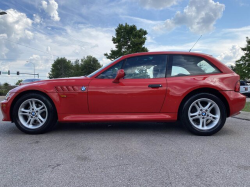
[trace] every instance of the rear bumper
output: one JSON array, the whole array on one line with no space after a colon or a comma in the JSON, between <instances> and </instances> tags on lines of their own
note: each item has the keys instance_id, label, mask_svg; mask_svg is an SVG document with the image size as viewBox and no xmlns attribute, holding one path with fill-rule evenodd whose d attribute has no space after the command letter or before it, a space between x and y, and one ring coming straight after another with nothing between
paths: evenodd
<instances>
[{"instance_id":1,"label":"rear bumper","mask_svg":"<svg viewBox=\"0 0 250 187\"><path fill-rule=\"evenodd\" d=\"M10 102L6 100L2 101L1 100L0 106L1 104L1 109L3 116L2 122L3 121L11 121L10 114Z\"/></svg>"},{"instance_id":2,"label":"rear bumper","mask_svg":"<svg viewBox=\"0 0 250 187\"><path fill-rule=\"evenodd\" d=\"M238 92L232 91L222 91L220 92L224 95L228 102L230 110L230 112L229 116L232 116L238 114L244 107L246 103L246 96L245 96Z\"/></svg>"}]
</instances>

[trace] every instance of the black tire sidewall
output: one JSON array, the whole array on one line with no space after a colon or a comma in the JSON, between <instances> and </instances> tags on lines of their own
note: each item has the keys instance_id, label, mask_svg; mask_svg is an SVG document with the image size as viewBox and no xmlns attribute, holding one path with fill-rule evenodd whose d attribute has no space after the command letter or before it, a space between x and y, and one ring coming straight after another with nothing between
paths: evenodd
<instances>
[{"instance_id":1,"label":"black tire sidewall","mask_svg":"<svg viewBox=\"0 0 250 187\"><path fill-rule=\"evenodd\" d=\"M46 132L52 127L53 127L56 122L56 115L54 106L52 104L46 96L40 94L34 93L29 93L20 97L15 104L13 110L13 120L18 129L19 129L23 132L30 134L40 134ZM19 119L18 114L18 112L19 108L24 101L28 100L29 99L37 99L43 102L47 108L48 114L48 116L46 122L40 127L36 129L30 129L22 125L22 124Z\"/></svg>"},{"instance_id":2,"label":"black tire sidewall","mask_svg":"<svg viewBox=\"0 0 250 187\"><path fill-rule=\"evenodd\" d=\"M212 135L218 132L224 126L226 119L227 115L226 114L226 110L225 106L221 100L216 96L212 94L206 93L198 93L200 94L196 94L188 99L185 103L182 110L181 122L183 126L187 128L188 130L194 134L199 135L206 135L204 136ZM207 130L200 130L194 127L191 123L188 116L188 111L191 104L195 101L202 98L205 98L213 100L218 106L220 110L220 114L221 114L220 118L216 126L211 129Z\"/></svg>"}]
</instances>

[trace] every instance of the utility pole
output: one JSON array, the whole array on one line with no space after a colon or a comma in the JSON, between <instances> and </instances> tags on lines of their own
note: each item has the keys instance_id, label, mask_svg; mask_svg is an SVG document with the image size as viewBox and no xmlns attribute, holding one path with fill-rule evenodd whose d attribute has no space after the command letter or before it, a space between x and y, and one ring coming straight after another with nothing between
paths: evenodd
<instances>
[{"instance_id":1,"label":"utility pole","mask_svg":"<svg viewBox=\"0 0 250 187\"><path fill-rule=\"evenodd\" d=\"M34 67L34 79L35 77L35 63L28 61L25 62L32 63Z\"/></svg>"}]
</instances>

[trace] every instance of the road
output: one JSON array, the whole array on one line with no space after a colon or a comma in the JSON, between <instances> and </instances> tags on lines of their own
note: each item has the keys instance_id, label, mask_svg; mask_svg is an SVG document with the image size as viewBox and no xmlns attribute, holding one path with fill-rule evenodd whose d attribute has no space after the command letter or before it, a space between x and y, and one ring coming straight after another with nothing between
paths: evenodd
<instances>
[{"instance_id":1,"label":"road","mask_svg":"<svg viewBox=\"0 0 250 187\"><path fill-rule=\"evenodd\" d=\"M56 129L49 133L41 135L27 135L20 132L11 122L0 122L0 186L12 187L17 186L23 186L27 187L36 186L112 186L200 186L250 186L250 161L249 157L250 153L249 145L250 139L250 121L229 118L224 128L214 136L206 137L195 136L190 134L181 128L179 124L173 123L166 124L162 123L118 123L60 124Z\"/></svg>"}]
</instances>

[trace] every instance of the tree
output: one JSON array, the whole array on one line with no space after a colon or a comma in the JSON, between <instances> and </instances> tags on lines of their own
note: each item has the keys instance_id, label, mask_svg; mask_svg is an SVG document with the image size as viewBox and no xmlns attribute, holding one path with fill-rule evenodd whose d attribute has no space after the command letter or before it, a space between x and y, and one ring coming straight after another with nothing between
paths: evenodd
<instances>
[{"instance_id":1,"label":"tree","mask_svg":"<svg viewBox=\"0 0 250 187\"><path fill-rule=\"evenodd\" d=\"M76 60L75 61L73 65L73 76L82 76L81 67L80 61L78 59Z\"/></svg>"},{"instance_id":2,"label":"tree","mask_svg":"<svg viewBox=\"0 0 250 187\"><path fill-rule=\"evenodd\" d=\"M100 68L102 67L101 65L95 57L91 56L87 56L85 59L85 56L82 60L81 58L80 71L81 69L81 75L88 75Z\"/></svg>"},{"instance_id":3,"label":"tree","mask_svg":"<svg viewBox=\"0 0 250 187\"><path fill-rule=\"evenodd\" d=\"M237 73L238 74L239 74L241 79L244 80L250 79L250 40L247 36L246 38L247 45L245 46L247 47L240 48L243 50L245 54L238 60L236 62L235 66L231 66L231 69Z\"/></svg>"},{"instance_id":4,"label":"tree","mask_svg":"<svg viewBox=\"0 0 250 187\"><path fill-rule=\"evenodd\" d=\"M18 85L24 80L20 79L22 80L18 80L15 85Z\"/></svg>"},{"instance_id":5,"label":"tree","mask_svg":"<svg viewBox=\"0 0 250 187\"><path fill-rule=\"evenodd\" d=\"M6 82L2 85L5 87L11 86L10 85L10 84Z\"/></svg>"},{"instance_id":6,"label":"tree","mask_svg":"<svg viewBox=\"0 0 250 187\"><path fill-rule=\"evenodd\" d=\"M120 23L116 29L115 28L116 33L115 38L113 35L112 40L116 49L111 49L111 51L108 55L107 53L104 54L108 59L113 60L121 56L132 53L141 52L148 52L148 49L145 47L144 46L146 39L147 31L143 29L139 29L139 31L135 25L129 25L126 23L125 25L121 24Z\"/></svg>"},{"instance_id":7,"label":"tree","mask_svg":"<svg viewBox=\"0 0 250 187\"><path fill-rule=\"evenodd\" d=\"M50 79L55 78L69 77L73 76L73 64L68 60L64 57L62 58L57 58L52 65L51 70L49 74L49 77Z\"/></svg>"}]
</instances>

